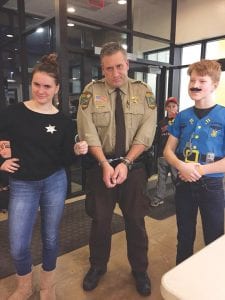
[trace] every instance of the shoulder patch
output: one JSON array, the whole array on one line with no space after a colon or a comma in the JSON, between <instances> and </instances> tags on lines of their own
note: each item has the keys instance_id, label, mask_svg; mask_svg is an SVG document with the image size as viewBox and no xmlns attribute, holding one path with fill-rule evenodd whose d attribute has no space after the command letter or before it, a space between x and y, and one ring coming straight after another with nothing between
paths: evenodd
<instances>
[{"instance_id":1,"label":"shoulder patch","mask_svg":"<svg viewBox=\"0 0 225 300\"><path fill-rule=\"evenodd\" d=\"M154 109L156 108L156 101L154 96L152 92L151 91L147 91L145 97L149 108Z\"/></svg>"},{"instance_id":2,"label":"shoulder patch","mask_svg":"<svg viewBox=\"0 0 225 300\"><path fill-rule=\"evenodd\" d=\"M87 91L84 92L80 95L79 102L80 105L83 110L87 108L89 104L90 100L92 97L92 93L91 93Z\"/></svg>"}]
</instances>

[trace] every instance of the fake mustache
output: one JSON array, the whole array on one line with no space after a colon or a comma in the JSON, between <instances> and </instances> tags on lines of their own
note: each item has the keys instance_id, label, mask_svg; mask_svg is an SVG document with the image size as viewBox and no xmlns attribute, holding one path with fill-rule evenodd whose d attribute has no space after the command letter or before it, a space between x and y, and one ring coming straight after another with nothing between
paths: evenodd
<instances>
[{"instance_id":1,"label":"fake mustache","mask_svg":"<svg viewBox=\"0 0 225 300\"><path fill-rule=\"evenodd\" d=\"M201 91L201 89L199 88L190 88L190 91L197 92Z\"/></svg>"}]
</instances>

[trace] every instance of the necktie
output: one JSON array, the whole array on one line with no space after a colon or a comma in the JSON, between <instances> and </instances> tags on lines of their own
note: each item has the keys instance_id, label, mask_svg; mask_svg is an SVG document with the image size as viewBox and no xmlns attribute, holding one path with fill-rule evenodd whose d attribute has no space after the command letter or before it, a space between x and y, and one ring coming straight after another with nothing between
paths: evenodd
<instances>
[{"instance_id":1,"label":"necktie","mask_svg":"<svg viewBox=\"0 0 225 300\"><path fill-rule=\"evenodd\" d=\"M118 157L124 156L126 151L125 142L126 144L126 138L125 123L121 97L120 90L118 87L115 91L116 91L116 99L115 114L116 134L115 152L115 156Z\"/></svg>"}]
</instances>

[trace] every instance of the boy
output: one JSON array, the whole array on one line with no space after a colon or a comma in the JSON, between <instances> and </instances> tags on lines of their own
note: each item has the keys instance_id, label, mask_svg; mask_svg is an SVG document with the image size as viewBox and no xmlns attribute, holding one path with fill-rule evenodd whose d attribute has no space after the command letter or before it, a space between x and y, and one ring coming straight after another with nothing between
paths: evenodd
<instances>
[{"instance_id":1,"label":"boy","mask_svg":"<svg viewBox=\"0 0 225 300\"><path fill-rule=\"evenodd\" d=\"M194 107L191 107L179 113L176 118L173 125L169 129L170 135L164 151L164 155L168 162L178 170L179 180L176 186L176 192L175 196L178 233L177 237L178 241L176 263L178 264L193 254L193 248L196 232L196 225L198 209L199 208L202 220L203 232L205 244L208 244L224 234L224 200L223 179L225 168L225 108L219 105L214 102L214 93L219 83L221 72L221 67L218 62L209 60L202 60L189 66L188 73L190 80L188 89L189 95L195 103Z\"/></svg>"},{"instance_id":2,"label":"boy","mask_svg":"<svg viewBox=\"0 0 225 300\"><path fill-rule=\"evenodd\" d=\"M166 183L169 172L174 185L177 175L176 169L170 166L163 156L163 152L167 141L169 136L168 126L172 125L176 116L178 112L178 103L176 97L169 97L166 101L165 105L165 109L167 113L167 116L159 122L156 135L155 142L157 143L158 149L157 170L158 168L158 179L156 188L156 192L153 198L150 202L150 206L156 207L164 203L164 199L166 195Z\"/></svg>"}]
</instances>

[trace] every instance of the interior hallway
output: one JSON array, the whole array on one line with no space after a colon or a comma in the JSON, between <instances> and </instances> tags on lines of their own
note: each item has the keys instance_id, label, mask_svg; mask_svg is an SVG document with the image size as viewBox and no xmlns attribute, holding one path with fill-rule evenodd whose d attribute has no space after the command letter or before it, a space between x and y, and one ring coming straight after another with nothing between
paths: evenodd
<instances>
[{"instance_id":1,"label":"interior hallway","mask_svg":"<svg viewBox=\"0 0 225 300\"><path fill-rule=\"evenodd\" d=\"M58 258L57 270L57 274L56 278L57 282L56 290L57 296L57 300L136 300L144 299L155 300L162 300L160 293L160 281L163 274L174 266L175 262L176 244L176 224L175 215L166 219L159 221L146 217L146 226L149 237L149 267L148 272L151 278L152 286L152 294L148 297L142 297L137 293L126 256L126 244L124 231L113 235L112 240L112 244L111 257L108 266L108 271L102 279L96 289L91 292L84 292L82 288L82 283L83 277L89 267L88 256L89 258L89 250L87 245L79 249L66 254ZM15 288L15 274L6 278L0 280L0 300L4 300L9 293ZM38 288L38 279L40 268L40 264L34 268L34 284L35 292L30 299L39 299ZM197 239L196 242L196 250L201 249L203 245L201 227L198 221ZM6 218L6 214L0 214L0 221ZM80 200L81 196L77 198L68 201ZM115 213L121 213L117 207Z\"/></svg>"}]
</instances>

